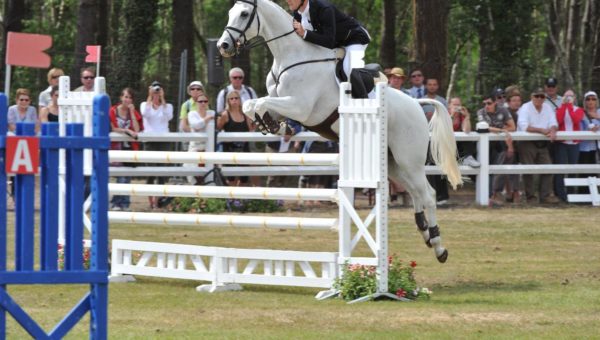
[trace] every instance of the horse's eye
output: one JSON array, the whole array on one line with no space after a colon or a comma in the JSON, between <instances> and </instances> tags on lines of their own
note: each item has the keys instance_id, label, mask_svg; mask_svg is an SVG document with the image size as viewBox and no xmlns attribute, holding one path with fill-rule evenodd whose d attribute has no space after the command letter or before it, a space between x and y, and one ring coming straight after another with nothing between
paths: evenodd
<instances>
[{"instance_id":1,"label":"horse's eye","mask_svg":"<svg viewBox=\"0 0 600 340\"><path fill-rule=\"evenodd\" d=\"M249 16L248 12L245 11L241 13L241 17L243 18L247 18Z\"/></svg>"}]
</instances>

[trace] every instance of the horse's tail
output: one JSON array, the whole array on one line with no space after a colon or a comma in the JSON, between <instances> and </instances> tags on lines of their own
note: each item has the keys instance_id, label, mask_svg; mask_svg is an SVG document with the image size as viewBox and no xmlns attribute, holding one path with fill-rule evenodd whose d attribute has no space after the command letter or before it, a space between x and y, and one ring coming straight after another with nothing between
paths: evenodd
<instances>
[{"instance_id":1,"label":"horse's tail","mask_svg":"<svg viewBox=\"0 0 600 340\"><path fill-rule=\"evenodd\" d=\"M417 102L433 105L435 108L433 115L429 123L429 127L431 134L430 151L435 164L439 166L448 179L453 188L456 189L457 186L462 184L462 180L460 171L458 167L457 158L457 148L452 126L452 122L449 114L444 105L437 100L427 99L418 99Z\"/></svg>"}]
</instances>

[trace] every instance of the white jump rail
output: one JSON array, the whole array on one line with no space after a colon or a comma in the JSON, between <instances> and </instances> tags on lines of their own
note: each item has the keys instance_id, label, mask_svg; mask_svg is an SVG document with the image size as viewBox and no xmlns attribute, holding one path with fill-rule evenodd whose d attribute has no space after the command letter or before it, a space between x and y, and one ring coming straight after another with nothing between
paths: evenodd
<instances>
[{"instance_id":1,"label":"white jump rail","mask_svg":"<svg viewBox=\"0 0 600 340\"><path fill-rule=\"evenodd\" d=\"M199 247L113 240L113 257L111 277L120 281L129 274L210 280L212 284L197 288L202 291L237 289L237 283L252 283L330 288L316 295L320 300L338 293L331 289L335 278L339 276L341 266L347 263L358 263L377 266L378 278L377 295L387 295L387 117L384 103L385 83L377 86L377 100L357 100L350 98L349 85L343 83L340 94L340 154L273 154L179 153L111 152L110 161L131 162L200 163L290 165L340 165L339 190L303 190L287 188L278 190L267 188L211 188L203 192L198 187L178 189L173 186L154 186L111 185L111 193L146 195L182 195L190 197L252 198L267 199L311 199L337 201L339 206L339 218L304 218L234 215L201 215L122 212L109 212L109 220L114 223L133 223L175 225L194 225L218 227L284 228L339 230L338 252L317 253L296 251ZM376 205L363 221L353 206L354 189L363 187L376 188ZM369 250L369 255L360 257L353 256L353 252L363 240ZM197 261L200 249L208 254L205 262ZM322 270L319 277L310 262L318 262ZM191 269L183 264L190 258L196 259ZM258 267L265 269L263 273L254 273ZM132 257L136 252L142 255L138 260ZM374 224L374 235L369 228ZM238 267L243 261L246 267Z\"/></svg>"},{"instance_id":2,"label":"white jump rail","mask_svg":"<svg viewBox=\"0 0 600 340\"><path fill-rule=\"evenodd\" d=\"M320 252L279 251L259 249L234 249L149 242L113 240L112 267L113 272L124 272L135 275L158 276L168 278L214 282L211 284L198 286L196 290L204 292L217 292L225 287L229 290L240 290L239 284L257 284L329 288L332 282L337 276L337 253Z\"/></svg>"},{"instance_id":3,"label":"white jump rail","mask_svg":"<svg viewBox=\"0 0 600 340\"><path fill-rule=\"evenodd\" d=\"M589 177L585 178L565 178L564 180L565 186L570 187L588 187L590 194L568 194L567 198L568 202L579 203L589 203L591 202L593 206L600 206L600 196L598 187L600 186L600 178L594 177Z\"/></svg>"}]
</instances>

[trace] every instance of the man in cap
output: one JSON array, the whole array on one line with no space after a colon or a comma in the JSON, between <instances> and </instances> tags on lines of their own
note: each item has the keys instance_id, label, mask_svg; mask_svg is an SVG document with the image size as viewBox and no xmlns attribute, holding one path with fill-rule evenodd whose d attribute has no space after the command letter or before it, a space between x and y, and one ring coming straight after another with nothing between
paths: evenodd
<instances>
[{"instance_id":1,"label":"man in cap","mask_svg":"<svg viewBox=\"0 0 600 340\"><path fill-rule=\"evenodd\" d=\"M544 89L540 88L536 88L531 95L531 100L523 105L518 112L518 131L524 131L532 133L539 133L544 135L552 141L556 140L556 133L558 125L553 108L545 102L546 96ZM519 156L521 164L552 164L548 147L549 142L545 140L539 140L537 141L524 141L519 143ZM540 175L539 191L541 203L558 203L558 198L551 195L552 185L552 175L548 174ZM528 202L536 200L533 175L523 175L526 198Z\"/></svg>"},{"instance_id":2,"label":"man in cap","mask_svg":"<svg viewBox=\"0 0 600 340\"><path fill-rule=\"evenodd\" d=\"M240 98L242 105L246 100L258 98L256 92L249 86L243 84L245 76L244 71L238 67L233 67L229 72L230 85L228 85L219 92L217 96L216 112L219 114L225 109L225 99L227 95L230 91L237 90L240 94Z\"/></svg>"},{"instance_id":3,"label":"man in cap","mask_svg":"<svg viewBox=\"0 0 600 340\"><path fill-rule=\"evenodd\" d=\"M544 89L546 97L546 101L552 108L556 113L556 109L562 105L562 97L558 93L558 89L557 85L558 85L557 79L553 77L546 78Z\"/></svg>"},{"instance_id":4,"label":"man in cap","mask_svg":"<svg viewBox=\"0 0 600 340\"><path fill-rule=\"evenodd\" d=\"M506 101L506 97L504 89L498 87L494 89L492 93L493 99L496 103L497 107L504 108L506 108L506 104L505 106Z\"/></svg>"},{"instance_id":5,"label":"man in cap","mask_svg":"<svg viewBox=\"0 0 600 340\"><path fill-rule=\"evenodd\" d=\"M399 67L394 67L386 74L388 77L388 82L389 86L393 88L401 91L408 95L410 95L409 91L403 88L403 85L406 77L403 69Z\"/></svg>"}]
</instances>

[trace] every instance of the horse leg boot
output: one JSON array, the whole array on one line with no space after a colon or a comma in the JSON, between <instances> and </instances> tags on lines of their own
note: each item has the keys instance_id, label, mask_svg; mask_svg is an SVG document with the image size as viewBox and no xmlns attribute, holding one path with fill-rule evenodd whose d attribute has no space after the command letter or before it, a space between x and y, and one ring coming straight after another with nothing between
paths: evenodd
<instances>
[{"instance_id":1,"label":"horse leg boot","mask_svg":"<svg viewBox=\"0 0 600 340\"><path fill-rule=\"evenodd\" d=\"M429 237L430 235L429 244L434 247L435 254L437 258L440 263L445 263L448 257L448 252L441 244L441 238L438 225L429 228Z\"/></svg>"},{"instance_id":2,"label":"horse leg boot","mask_svg":"<svg viewBox=\"0 0 600 340\"><path fill-rule=\"evenodd\" d=\"M415 219L418 229L418 230L421 234L427 246L431 248L432 247L430 241L430 235L427 221L425 215L423 211L415 213Z\"/></svg>"}]
</instances>

